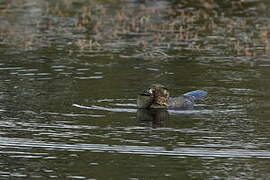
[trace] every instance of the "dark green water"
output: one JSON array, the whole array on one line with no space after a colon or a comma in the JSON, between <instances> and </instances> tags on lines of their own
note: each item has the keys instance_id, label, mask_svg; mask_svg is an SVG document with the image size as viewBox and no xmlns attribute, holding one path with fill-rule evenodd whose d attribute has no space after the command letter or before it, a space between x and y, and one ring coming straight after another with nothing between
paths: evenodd
<instances>
[{"instance_id":1,"label":"dark green water","mask_svg":"<svg viewBox=\"0 0 270 180\"><path fill-rule=\"evenodd\" d=\"M201 7L191 1L171 4L165 1L152 1L147 3L132 1L124 1L120 3L97 1L93 3L86 1L30 1L0 1L0 156L0 179L180 179L268 179L270 174L270 134L270 98L269 94L270 64L268 44L269 17L267 1L247 1L240 5L227 1L223 4L213 3L212 10L207 4ZM165 8L174 7L179 4L179 9L195 14L202 8L216 23L209 29L197 29L211 24L208 18L195 20L184 33L198 36L175 41L169 32L165 39L159 39L159 43L154 43L157 34L149 30L135 32L129 29L122 37L105 37L109 32L112 24L101 23L104 31L93 35L91 22L102 21L120 9L144 7ZM135 107L137 94L153 83L162 83L170 89L172 96L177 96L190 90L199 89L207 90L209 95L205 100L198 102L192 110L161 112L162 118L157 118L152 114L140 114ZM168 9L161 11L157 19L149 20L160 23L173 21L166 14ZM91 17L79 16L85 7L93 7ZM78 27L79 17L92 18ZM140 43L143 38L149 45L144 49ZM144 52L158 52L149 56ZM148 121L140 117L149 117ZM139 8L140 13L145 12ZM173 20L179 23L179 19Z\"/></svg>"}]
</instances>

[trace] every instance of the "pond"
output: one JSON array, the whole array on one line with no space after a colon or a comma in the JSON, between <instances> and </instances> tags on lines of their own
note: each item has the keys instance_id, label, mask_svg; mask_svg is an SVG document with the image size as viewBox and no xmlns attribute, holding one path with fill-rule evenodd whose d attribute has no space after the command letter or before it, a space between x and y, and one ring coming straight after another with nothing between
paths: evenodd
<instances>
[{"instance_id":1,"label":"pond","mask_svg":"<svg viewBox=\"0 0 270 180\"><path fill-rule=\"evenodd\" d=\"M123 0L119 1L101 0L63 0L55 1L33 0L13 0L0 2L0 140L0 179L186 179L267 179L270 174L270 143L269 139L270 123L270 83L270 44L269 37L270 25L269 2L265 0L229 1L194 1L190 0L178 1L163 1ZM197 102L193 109L161 111L157 113L137 111L136 98L139 93L154 83L164 84L170 90L170 94L175 97L192 90L201 89L208 91L208 97Z\"/></svg>"}]
</instances>

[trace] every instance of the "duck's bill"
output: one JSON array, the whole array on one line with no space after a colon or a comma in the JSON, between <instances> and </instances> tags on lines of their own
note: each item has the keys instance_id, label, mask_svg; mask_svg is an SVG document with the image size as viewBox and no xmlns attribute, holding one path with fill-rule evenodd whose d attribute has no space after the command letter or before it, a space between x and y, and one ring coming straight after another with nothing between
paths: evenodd
<instances>
[{"instance_id":1,"label":"duck's bill","mask_svg":"<svg viewBox=\"0 0 270 180\"><path fill-rule=\"evenodd\" d=\"M146 89L148 90L144 90L143 93L139 94L142 96L152 96L153 94L153 93L152 89Z\"/></svg>"}]
</instances>

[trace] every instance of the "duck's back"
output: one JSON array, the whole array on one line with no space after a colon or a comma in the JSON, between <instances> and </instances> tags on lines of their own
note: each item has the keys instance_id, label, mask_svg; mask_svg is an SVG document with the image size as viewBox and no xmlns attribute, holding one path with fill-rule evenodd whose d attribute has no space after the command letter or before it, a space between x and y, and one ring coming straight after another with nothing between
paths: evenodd
<instances>
[{"instance_id":1,"label":"duck's back","mask_svg":"<svg viewBox=\"0 0 270 180\"><path fill-rule=\"evenodd\" d=\"M188 109L193 107L195 101L203 98L207 96L207 92L203 90L196 90L184 94L184 95L178 97L170 98L168 100L168 104L167 108L170 109Z\"/></svg>"},{"instance_id":2,"label":"duck's back","mask_svg":"<svg viewBox=\"0 0 270 180\"><path fill-rule=\"evenodd\" d=\"M169 98L168 100L168 104L167 108L170 109L180 109L184 108L182 109L192 108L194 104L194 102L193 98L192 98L188 96L181 96L179 97Z\"/></svg>"}]
</instances>

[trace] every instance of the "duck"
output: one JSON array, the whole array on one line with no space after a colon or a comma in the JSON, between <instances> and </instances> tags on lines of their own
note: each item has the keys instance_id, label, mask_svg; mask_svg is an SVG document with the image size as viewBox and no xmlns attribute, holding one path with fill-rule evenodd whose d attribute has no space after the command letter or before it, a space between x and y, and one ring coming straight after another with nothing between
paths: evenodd
<instances>
[{"instance_id":1,"label":"duck","mask_svg":"<svg viewBox=\"0 0 270 180\"><path fill-rule=\"evenodd\" d=\"M185 93L183 95L176 97L170 97L169 89L164 86L165 85L158 84L154 84L144 91L138 95L137 100L137 107L140 109L154 109L158 108L167 109L189 109L194 107L195 101L205 98L208 94L207 91L203 90L196 90Z\"/></svg>"}]
</instances>

